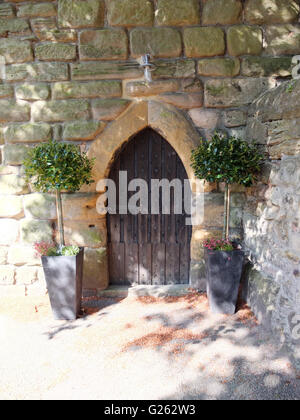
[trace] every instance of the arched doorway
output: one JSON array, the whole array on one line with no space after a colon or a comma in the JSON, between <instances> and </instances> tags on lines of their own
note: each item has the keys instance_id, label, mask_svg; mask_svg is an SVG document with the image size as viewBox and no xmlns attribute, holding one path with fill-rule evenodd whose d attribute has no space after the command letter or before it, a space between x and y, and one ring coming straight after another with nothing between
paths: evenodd
<instances>
[{"instance_id":1,"label":"arched doorway","mask_svg":"<svg viewBox=\"0 0 300 420\"><path fill-rule=\"evenodd\" d=\"M176 200L174 189L171 189L171 214L162 214L162 190L160 190L160 200L159 214L151 215L151 179L166 179L170 181L177 179L182 180L182 202L184 198L184 181L188 176L181 160L175 150L164 138L151 128L146 128L131 139L118 154L111 168L109 178L114 180L117 186L119 185L119 171L127 171L128 177L128 183L133 179L140 178L147 182L149 199L149 214L140 214L136 215L128 214L119 214L119 202L117 206L117 214L107 216L110 285L135 285L139 284L152 285L177 284L188 284L190 277L190 255L192 228L186 225L186 215L182 204L183 212L175 215L174 209Z\"/></svg>"}]
</instances>

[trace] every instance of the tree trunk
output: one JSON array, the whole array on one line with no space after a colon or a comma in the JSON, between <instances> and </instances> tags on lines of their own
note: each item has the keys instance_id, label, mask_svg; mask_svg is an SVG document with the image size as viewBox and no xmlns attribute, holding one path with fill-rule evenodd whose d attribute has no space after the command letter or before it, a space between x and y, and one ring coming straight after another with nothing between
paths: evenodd
<instances>
[{"instance_id":1,"label":"tree trunk","mask_svg":"<svg viewBox=\"0 0 300 420\"><path fill-rule=\"evenodd\" d=\"M62 203L61 194L60 190L57 190L56 192L56 196L57 216L58 221L59 241L59 246L60 252L65 245L64 234L63 220L63 216Z\"/></svg>"},{"instance_id":2,"label":"tree trunk","mask_svg":"<svg viewBox=\"0 0 300 420\"><path fill-rule=\"evenodd\" d=\"M226 240L230 239L229 238L229 234L230 214L230 188L228 183L226 183L225 192L225 199L224 218L224 225L223 238Z\"/></svg>"}]
</instances>

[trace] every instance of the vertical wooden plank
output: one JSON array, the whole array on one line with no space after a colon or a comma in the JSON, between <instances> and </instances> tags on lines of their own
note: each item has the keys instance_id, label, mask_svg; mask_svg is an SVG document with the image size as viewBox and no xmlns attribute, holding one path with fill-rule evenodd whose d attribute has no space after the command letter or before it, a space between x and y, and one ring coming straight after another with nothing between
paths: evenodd
<instances>
[{"instance_id":1,"label":"vertical wooden plank","mask_svg":"<svg viewBox=\"0 0 300 420\"><path fill-rule=\"evenodd\" d=\"M161 162L161 158L162 138L156 133L152 132L150 139L152 147L151 148L151 152L150 159L152 163L151 179L161 179L162 167ZM161 215L151 215L151 244L157 244L161 243ZM161 202L160 204L160 211L161 209Z\"/></svg>"},{"instance_id":2,"label":"vertical wooden plank","mask_svg":"<svg viewBox=\"0 0 300 420\"><path fill-rule=\"evenodd\" d=\"M162 285L166 284L166 269L165 265L166 257L166 245L164 244L159 243L156 243L152 244L152 284L155 285Z\"/></svg>"},{"instance_id":3,"label":"vertical wooden plank","mask_svg":"<svg viewBox=\"0 0 300 420\"><path fill-rule=\"evenodd\" d=\"M125 248L125 284L128 285L138 285L139 283L139 255L138 257L139 248L137 243L126 243Z\"/></svg>"},{"instance_id":4,"label":"vertical wooden plank","mask_svg":"<svg viewBox=\"0 0 300 420\"><path fill-rule=\"evenodd\" d=\"M179 247L176 241L176 217L174 212L175 210L175 195L174 188L170 188L170 214L165 216L165 231L166 253L166 278L165 280L166 284L176 284L180 281L179 260ZM176 153L172 147L166 142L165 172L165 176L170 182L177 178L177 157Z\"/></svg>"},{"instance_id":5,"label":"vertical wooden plank","mask_svg":"<svg viewBox=\"0 0 300 420\"><path fill-rule=\"evenodd\" d=\"M176 215L176 227L177 243L180 244L180 283L185 284L189 284L190 270L190 254L191 256L190 246L192 230L192 227L186 225L186 220L189 216L189 214L185 212L184 191L184 180L188 179L187 174L182 162L177 155L177 177L182 180L183 192L183 200L182 205L184 210L182 215Z\"/></svg>"},{"instance_id":6,"label":"vertical wooden plank","mask_svg":"<svg viewBox=\"0 0 300 420\"><path fill-rule=\"evenodd\" d=\"M136 165L136 178L146 181L148 188L148 214L150 209L149 192L149 130L144 130L136 139L135 149ZM148 215L139 213L138 218L138 244L146 244L149 242L148 237Z\"/></svg>"},{"instance_id":7,"label":"vertical wooden plank","mask_svg":"<svg viewBox=\"0 0 300 420\"><path fill-rule=\"evenodd\" d=\"M170 191L171 196L170 199L170 208L171 212L167 217L166 215L165 226L166 232L165 236L165 240L167 244L173 243L172 244L176 243L176 220L174 212L174 203L175 205L174 196L175 196L174 191L174 187ZM177 156L175 151L166 141L166 151L165 174L167 180L172 181L177 178Z\"/></svg>"},{"instance_id":8,"label":"vertical wooden plank","mask_svg":"<svg viewBox=\"0 0 300 420\"><path fill-rule=\"evenodd\" d=\"M180 278L179 283L183 284L187 284L189 283L190 271L190 254L191 256L190 247L190 240L189 242L185 241L180 244Z\"/></svg>"},{"instance_id":9,"label":"vertical wooden plank","mask_svg":"<svg viewBox=\"0 0 300 420\"><path fill-rule=\"evenodd\" d=\"M135 170L134 153L135 142L132 139L126 147L122 154L121 163L121 171L127 171L128 181L128 185L132 179L134 179ZM134 242L134 216L128 213L127 215L124 215L124 241L126 244ZM133 194L131 191L128 195L128 201Z\"/></svg>"},{"instance_id":10,"label":"vertical wooden plank","mask_svg":"<svg viewBox=\"0 0 300 420\"><path fill-rule=\"evenodd\" d=\"M110 280L110 284L115 285L120 285L124 284L125 274L125 245L120 243L109 243L109 266Z\"/></svg>"},{"instance_id":11,"label":"vertical wooden plank","mask_svg":"<svg viewBox=\"0 0 300 420\"><path fill-rule=\"evenodd\" d=\"M146 285L151 285L152 283L152 245L149 243L144 243L139 245L139 284Z\"/></svg>"},{"instance_id":12,"label":"vertical wooden plank","mask_svg":"<svg viewBox=\"0 0 300 420\"><path fill-rule=\"evenodd\" d=\"M165 279L166 284L179 284L180 282L180 245L175 243L168 243L166 246L166 281Z\"/></svg>"},{"instance_id":13,"label":"vertical wooden plank","mask_svg":"<svg viewBox=\"0 0 300 420\"><path fill-rule=\"evenodd\" d=\"M145 180L148 186L148 215L144 214L138 214L138 232L139 254L139 284L151 285L152 279L152 249L148 233L151 226L151 219L149 219L151 202L149 199L151 196L151 190L149 191L150 187L151 177L149 178L151 162L149 156L149 141L151 134L151 129L146 129L136 139L135 149L136 157L136 177Z\"/></svg>"}]
</instances>

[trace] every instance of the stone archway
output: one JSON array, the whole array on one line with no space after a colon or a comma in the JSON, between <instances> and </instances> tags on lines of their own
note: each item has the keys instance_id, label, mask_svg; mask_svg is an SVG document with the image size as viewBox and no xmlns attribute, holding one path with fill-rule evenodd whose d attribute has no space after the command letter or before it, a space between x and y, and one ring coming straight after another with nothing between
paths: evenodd
<instances>
[{"instance_id":1,"label":"stone archway","mask_svg":"<svg viewBox=\"0 0 300 420\"><path fill-rule=\"evenodd\" d=\"M196 147L199 142L199 135L191 122L187 120L183 113L173 106L150 100L151 101L136 101L116 120L109 125L94 142L88 153L90 158L95 158L95 164L93 172L93 176L96 182L95 188L98 182L108 177L113 162L118 153L124 145L135 135L147 127L151 127L167 140L175 150L180 158L185 168L191 184L192 191L194 191L194 174L191 167L191 151ZM199 241L199 227L194 226L191 243L191 249L193 250ZM197 267L193 267L193 260L191 263L191 280L193 283L193 273L197 272ZM103 219L105 229L107 229L106 224ZM109 282L107 278L107 287Z\"/></svg>"},{"instance_id":2,"label":"stone archway","mask_svg":"<svg viewBox=\"0 0 300 420\"><path fill-rule=\"evenodd\" d=\"M147 127L151 127L165 138L177 152L184 165L191 182L195 179L191 168L190 161L191 151L195 148L199 141L199 135L193 126L178 109L170 105L164 104L154 101L137 101L130 106L121 116L107 127L95 141L89 151L89 156L96 159L93 176L98 181L108 176L111 165L118 150L135 135L140 131Z\"/></svg>"}]
</instances>

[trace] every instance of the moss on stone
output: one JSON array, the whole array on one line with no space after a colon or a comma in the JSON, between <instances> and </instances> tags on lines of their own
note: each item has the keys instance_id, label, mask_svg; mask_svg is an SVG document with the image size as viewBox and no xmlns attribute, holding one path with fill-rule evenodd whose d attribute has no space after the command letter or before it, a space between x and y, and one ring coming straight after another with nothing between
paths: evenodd
<instances>
[{"instance_id":1,"label":"moss on stone","mask_svg":"<svg viewBox=\"0 0 300 420\"><path fill-rule=\"evenodd\" d=\"M184 30L184 44L186 55L189 57L209 57L223 55L225 52L225 37L224 33L222 29L217 27L203 27L199 28L195 27L196 28L188 28Z\"/></svg>"},{"instance_id":2,"label":"moss on stone","mask_svg":"<svg viewBox=\"0 0 300 420\"><path fill-rule=\"evenodd\" d=\"M203 24L206 25L222 24L224 25L231 24L235 24L240 22L243 8L242 4L240 0L206 0L203 7L202 20Z\"/></svg>"},{"instance_id":3,"label":"moss on stone","mask_svg":"<svg viewBox=\"0 0 300 420\"><path fill-rule=\"evenodd\" d=\"M211 59L205 59L198 61L198 74L204 76L219 77L233 77L238 75L240 70L240 62L238 59L226 58L215 58Z\"/></svg>"},{"instance_id":4,"label":"moss on stone","mask_svg":"<svg viewBox=\"0 0 300 420\"><path fill-rule=\"evenodd\" d=\"M200 20L200 9L198 0L173 0L171 8L169 0L158 0L155 18L157 24L163 26L176 26L195 25L199 24Z\"/></svg>"},{"instance_id":5,"label":"moss on stone","mask_svg":"<svg viewBox=\"0 0 300 420\"><path fill-rule=\"evenodd\" d=\"M162 58L175 57L180 57L182 50L182 44L180 32L175 29L171 28L161 28L141 29L137 28L132 30L130 34L130 38L131 50L134 57L139 57L147 53L151 54L154 57Z\"/></svg>"},{"instance_id":6,"label":"moss on stone","mask_svg":"<svg viewBox=\"0 0 300 420\"><path fill-rule=\"evenodd\" d=\"M149 0L111 0L107 3L108 11L108 20L110 25L115 26L148 26L152 25L154 16L153 3Z\"/></svg>"},{"instance_id":7,"label":"moss on stone","mask_svg":"<svg viewBox=\"0 0 300 420\"><path fill-rule=\"evenodd\" d=\"M248 57L242 60L242 75L246 76L255 77L287 77L291 75L292 69L292 58L288 57Z\"/></svg>"},{"instance_id":8,"label":"moss on stone","mask_svg":"<svg viewBox=\"0 0 300 420\"><path fill-rule=\"evenodd\" d=\"M103 0L59 0L58 17L58 22L61 27L79 28L86 27L100 27L104 25L105 4Z\"/></svg>"},{"instance_id":9,"label":"moss on stone","mask_svg":"<svg viewBox=\"0 0 300 420\"><path fill-rule=\"evenodd\" d=\"M124 30L120 29L103 29L96 31L85 31L81 33L80 38L80 46L79 50L80 54L80 58L83 60L94 60L109 59L113 60L118 59L126 59L128 55L128 43L127 36Z\"/></svg>"}]
</instances>

